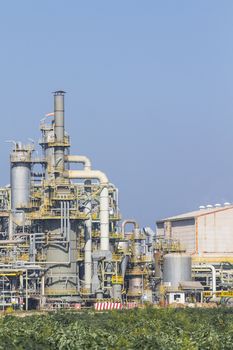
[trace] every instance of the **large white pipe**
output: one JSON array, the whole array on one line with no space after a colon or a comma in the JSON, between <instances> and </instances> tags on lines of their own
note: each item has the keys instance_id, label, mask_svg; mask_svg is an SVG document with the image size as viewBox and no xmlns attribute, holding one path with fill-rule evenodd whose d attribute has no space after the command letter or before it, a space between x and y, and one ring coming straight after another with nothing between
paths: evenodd
<instances>
[{"instance_id":1,"label":"large white pipe","mask_svg":"<svg viewBox=\"0 0 233 350\"><path fill-rule=\"evenodd\" d=\"M128 220L124 220L122 223L122 233L124 237L125 233L125 226L128 224L133 224L134 226L134 230L137 229L139 229L139 225L138 224L135 220L131 219L126 219Z\"/></svg>"},{"instance_id":2,"label":"large white pipe","mask_svg":"<svg viewBox=\"0 0 233 350\"><path fill-rule=\"evenodd\" d=\"M95 179L99 181L102 186L107 186L109 185L109 181L105 173L102 172L98 170L70 170L65 172L65 176L69 178L70 179Z\"/></svg>"},{"instance_id":3,"label":"large white pipe","mask_svg":"<svg viewBox=\"0 0 233 350\"><path fill-rule=\"evenodd\" d=\"M214 266L210 264L203 264L201 265L192 265L192 269L198 270L209 269L211 270L212 274L212 292L215 293L216 291L216 270Z\"/></svg>"},{"instance_id":4,"label":"large white pipe","mask_svg":"<svg viewBox=\"0 0 233 350\"><path fill-rule=\"evenodd\" d=\"M85 156L79 155L68 155L66 156L65 157L65 161L69 162L70 163L79 163L84 165L84 170L91 170L91 162L89 158Z\"/></svg>"},{"instance_id":5,"label":"large white pipe","mask_svg":"<svg viewBox=\"0 0 233 350\"><path fill-rule=\"evenodd\" d=\"M105 251L109 250L109 193L108 189L109 183L107 176L102 172L97 170L70 170L65 172L65 177L68 177L70 179L95 179L99 181L102 188L100 195L100 235L101 233L100 242L100 248Z\"/></svg>"},{"instance_id":6,"label":"large white pipe","mask_svg":"<svg viewBox=\"0 0 233 350\"><path fill-rule=\"evenodd\" d=\"M91 287L92 273L92 221L91 214L92 216L91 209L91 197L90 199L89 197L88 203L87 203L85 208L85 212L88 216L88 218L85 222L85 240L86 238L85 244L84 259L85 281L85 288L90 291ZM89 158L85 156L81 155L69 155L65 156L65 161L71 163L76 163L83 164L84 166L84 170L89 171L91 170L91 162ZM90 194L91 189L90 184L91 186L91 180L86 180L85 185L89 186L86 186L86 190L90 197Z\"/></svg>"}]
</instances>

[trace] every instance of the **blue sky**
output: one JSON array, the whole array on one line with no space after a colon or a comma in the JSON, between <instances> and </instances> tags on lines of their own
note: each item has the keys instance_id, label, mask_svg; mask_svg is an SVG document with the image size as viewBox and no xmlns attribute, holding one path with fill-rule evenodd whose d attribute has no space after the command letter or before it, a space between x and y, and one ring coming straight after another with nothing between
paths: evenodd
<instances>
[{"instance_id":1,"label":"blue sky","mask_svg":"<svg viewBox=\"0 0 233 350\"><path fill-rule=\"evenodd\" d=\"M66 92L66 128L72 139L72 154L87 154L93 161L94 168L105 171L112 182L119 186L121 210L124 218L137 218L140 224L154 227L155 219L195 209L200 205L220 203L227 201L233 202L233 43L233 1L196 0L184 1L179 0L149 1L126 0L108 1L51 0L29 1L1 1L0 8L0 78L1 110L0 147L1 166L0 181L2 185L9 183L9 146L4 140L11 139L26 141L30 137L37 140L39 136L39 120L53 108L52 91L63 88Z\"/></svg>"}]
</instances>

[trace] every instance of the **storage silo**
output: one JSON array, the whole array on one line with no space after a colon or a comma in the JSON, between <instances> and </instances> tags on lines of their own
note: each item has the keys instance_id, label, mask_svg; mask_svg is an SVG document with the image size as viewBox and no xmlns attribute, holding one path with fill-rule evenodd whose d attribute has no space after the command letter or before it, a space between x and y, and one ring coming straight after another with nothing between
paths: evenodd
<instances>
[{"instance_id":1,"label":"storage silo","mask_svg":"<svg viewBox=\"0 0 233 350\"><path fill-rule=\"evenodd\" d=\"M169 253L171 254L166 254L164 257L163 278L163 282L171 287L177 288L178 287L180 282L189 281L193 280L192 279L192 273L191 256L187 254L183 253Z\"/></svg>"}]
</instances>

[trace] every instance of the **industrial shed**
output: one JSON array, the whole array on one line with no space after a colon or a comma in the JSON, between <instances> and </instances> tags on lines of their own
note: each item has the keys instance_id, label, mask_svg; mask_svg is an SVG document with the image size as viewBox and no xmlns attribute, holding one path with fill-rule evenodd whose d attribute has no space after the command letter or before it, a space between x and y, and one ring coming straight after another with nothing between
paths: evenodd
<instances>
[{"instance_id":1,"label":"industrial shed","mask_svg":"<svg viewBox=\"0 0 233 350\"><path fill-rule=\"evenodd\" d=\"M190 212L180 215L167 218L157 221L157 235L169 239L175 239L180 241L181 245L185 249L187 253L192 254L194 259L201 261L224 261L233 262L233 205L227 205L229 206L215 208L201 209L197 211Z\"/></svg>"}]
</instances>

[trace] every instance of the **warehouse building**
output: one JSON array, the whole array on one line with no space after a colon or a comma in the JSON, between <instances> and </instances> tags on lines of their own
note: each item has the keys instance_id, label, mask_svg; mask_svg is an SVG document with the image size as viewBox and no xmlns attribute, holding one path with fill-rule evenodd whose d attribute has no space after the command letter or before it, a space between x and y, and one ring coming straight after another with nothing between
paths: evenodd
<instances>
[{"instance_id":1,"label":"warehouse building","mask_svg":"<svg viewBox=\"0 0 233 350\"><path fill-rule=\"evenodd\" d=\"M187 253L191 254L193 258L193 261L206 262L233 262L233 205L229 205L213 207L209 206L196 211L190 212L180 215L167 218L157 221L157 237L163 237L167 239L175 239L180 241L181 245Z\"/></svg>"}]
</instances>

